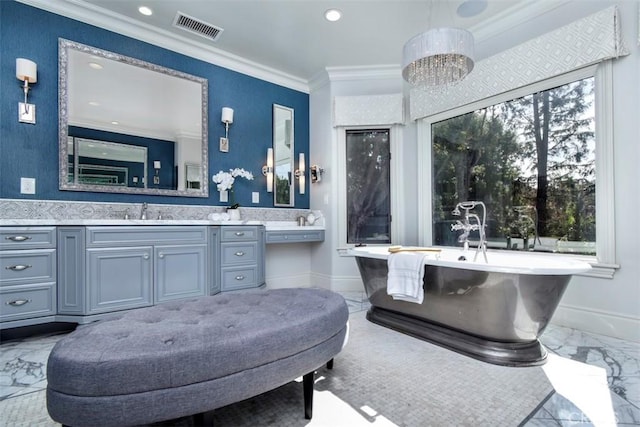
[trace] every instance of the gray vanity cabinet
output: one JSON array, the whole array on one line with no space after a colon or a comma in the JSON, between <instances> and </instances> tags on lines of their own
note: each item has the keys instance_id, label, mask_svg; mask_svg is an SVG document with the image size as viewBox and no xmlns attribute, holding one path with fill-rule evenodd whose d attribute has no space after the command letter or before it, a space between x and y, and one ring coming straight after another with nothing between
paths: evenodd
<instances>
[{"instance_id":1,"label":"gray vanity cabinet","mask_svg":"<svg viewBox=\"0 0 640 427\"><path fill-rule=\"evenodd\" d=\"M152 281L153 275L153 247L149 246L137 247L91 248L87 249L87 269L86 276L88 287L88 305L87 314L93 314L153 305Z\"/></svg>"},{"instance_id":2,"label":"gray vanity cabinet","mask_svg":"<svg viewBox=\"0 0 640 427\"><path fill-rule=\"evenodd\" d=\"M205 295L208 291L209 268L208 263L208 226L107 226L79 227L58 227L59 248L62 255L59 262L59 285L58 289L59 315L94 315L127 309L143 307L171 300Z\"/></svg>"},{"instance_id":3,"label":"gray vanity cabinet","mask_svg":"<svg viewBox=\"0 0 640 427\"><path fill-rule=\"evenodd\" d=\"M221 292L220 269L220 248L220 227L216 226L209 227L209 244L208 265L209 281L210 283L209 294L214 295Z\"/></svg>"},{"instance_id":4,"label":"gray vanity cabinet","mask_svg":"<svg viewBox=\"0 0 640 427\"><path fill-rule=\"evenodd\" d=\"M49 321L56 312L56 236L54 227L1 227L0 232L0 322L12 322L12 326L18 326ZM31 321L26 319L37 319Z\"/></svg>"},{"instance_id":5,"label":"gray vanity cabinet","mask_svg":"<svg viewBox=\"0 0 640 427\"><path fill-rule=\"evenodd\" d=\"M207 278L207 247L205 243L198 245L173 245L155 246L154 251L154 261L155 275L154 288L155 302L162 302L182 298L205 295L208 291L206 286Z\"/></svg>"},{"instance_id":6,"label":"gray vanity cabinet","mask_svg":"<svg viewBox=\"0 0 640 427\"><path fill-rule=\"evenodd\" d=\"M265 259L264 255L265 241L265 228L261 226L222 226L219 249L220 253L219 257L221 265L219 270L221 287L221 292L261 287L265 286Z\"/></svg>"}]
</instances>

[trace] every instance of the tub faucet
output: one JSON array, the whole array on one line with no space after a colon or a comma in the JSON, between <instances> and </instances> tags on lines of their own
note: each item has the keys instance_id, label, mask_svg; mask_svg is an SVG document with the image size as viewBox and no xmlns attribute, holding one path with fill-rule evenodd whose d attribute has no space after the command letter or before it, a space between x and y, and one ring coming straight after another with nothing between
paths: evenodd
<instances>
[{"instance_id":1,"label":"tub faucet","mask_svg":"<svg viewBox=\"0 0 640 427\"><path fill-rule=\"evenodd\" d=\"M147 219L147 212L148 206L147 202L144 202L142 205L141 210L140 219L145 220Z\"/></svg>"},{"instance_id":2,"label":"tub faucet","mask_svg":"<svg viewBox=\"0 0 640 427\"><path fill-rule=\"evenodd\" d=\"M469 250L469 236L472 231L478 231L479 235L479 240L474 257L474 263L476 260L479 252L482 251L485 262L488 262L486 251L486 235L485 231L486 223L486 207L482 201L468 201L458 203L452 212L453 216L461 216L461 209L464 210L464 220L456 220L456 223L451 225L451 230L456 231L463 230L462 234L458 238L458 242L463 243L463 247L465 252ZM482 207L482 219L475 213L469 212L478 206ZM473 224L471 220L475 220Z\"/></svg>"}]
</instances>

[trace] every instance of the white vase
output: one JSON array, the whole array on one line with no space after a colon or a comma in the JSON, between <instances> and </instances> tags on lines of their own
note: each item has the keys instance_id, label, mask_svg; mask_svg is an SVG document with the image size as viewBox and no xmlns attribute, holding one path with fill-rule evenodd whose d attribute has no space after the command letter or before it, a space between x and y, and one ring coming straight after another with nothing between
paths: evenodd
<instances>
[{"instance_id":1,"label":"white vase","mask_svg":"<svg viewBox=\"0 0 640 427\"><path fill-rule=\"evenodd\" d=\"M229 215L229 219L232 220L237 221L241 220L241 216L240 211L237 207L236 209L227 209L227 214Z\"/></svg>"}]
</instances>

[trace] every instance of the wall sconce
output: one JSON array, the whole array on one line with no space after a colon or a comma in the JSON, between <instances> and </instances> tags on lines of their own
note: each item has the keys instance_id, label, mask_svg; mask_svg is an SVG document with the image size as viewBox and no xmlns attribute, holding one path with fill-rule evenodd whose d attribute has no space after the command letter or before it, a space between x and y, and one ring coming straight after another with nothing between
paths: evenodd
<instances>
[{"instance_id":1,"label":"wall sconce","mask_svg":"<svg viewBox=\"0 0 640 427\"><path fill-rule=\"evenodd\" d=\"M310 169L311 182L313 183L317 183L321 181L322 176L325 170L317 165L312 165Z\"/></svg>"},{"instance_id":2,"label":"wall sconce","mask_svg":"<svg viewBox=\"0 0 640 427\"><path fill-rule=\"evenodd\" d=\"M273 149L268 147L267 154L267 164L262 168L262 172L265 177L266 175L267 187L267 192L273 192L273 161L274 163L273 154Z\"/></svg>"},{"instance_id":3,"label":"wall sconce","mask_svg":"<svg viewBox=\"0 0 640 427\"><path fill-rule=\"evenodd\" d=\"M299 194L305 194L305 187L306 183L305 176L305 158L304 153L299 153L298 169L295 172L295 176L299 181Z\"/></svg>"},{"instance_id":4,"label":"wall sconce","mask_svg":"<svg viewBox=\"0 0 640 427\"><path fill-rule=\"evenodd\" d=\"M161 166L161 161L157 161L157 160L153 162L154 164L155 174L153 178L153 182L155 185L159 185L160 183L159 170L160 172Z\"/></svg>"},{"instance_id":5,"label":"wall sconce","mask_svg":"<svg viewBox=\"0 0 640 427\"><path fill-rule=\"evenodd\" d=\"M19 122L26 123L35 124L36 121L35 116L35 104L27 104L27 98L29 90L30 90L29 83L37 83L37 64L30 60L22 58L16 58L16 78L25 83L22 87L24 92L24 102L19 102L19 109L18 114Z\"/></svg>"},{"instance_id":6,"label":"wall sconce","mask_svg":"<svg viewBox=\"0 0 640 427\"><path fill-rule=\"evenodd\" d=\"M232 108L226 107L222 108L221 120L225 125L225 137L220 139L220 152L228 152L229 148L228 133L229 125L233 123L233 119L234 111Z\"/></svg>"}]
</instances>

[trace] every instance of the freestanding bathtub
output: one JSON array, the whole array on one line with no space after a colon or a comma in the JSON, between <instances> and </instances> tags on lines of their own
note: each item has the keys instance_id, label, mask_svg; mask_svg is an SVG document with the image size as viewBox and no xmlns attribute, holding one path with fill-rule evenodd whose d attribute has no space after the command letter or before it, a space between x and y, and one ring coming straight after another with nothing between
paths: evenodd
<instances>
[{"instance_id":1,"label":"freestanding bathtub","mask_svg":"<svg viewBox=\"0 0 640 427\"><path fill-rule=\"evenodd\" d=\"M388 247L353 247L352 252L356 259L371 307L366 316L370 321L434 343L486 362L509 366L533 366L543 364L548 354L538 339L547 326L573 274L586 272L591 268L588 263L565 257L548 256L514 252L487 252L488 264L480 254L477 262L473 262L473 251L465 255L468 260L459 261L462 251L452 248L429 254L425 262L424 299L421 304L395 300L387 294L387 267Z\"/></svg>"}]
</instances>

